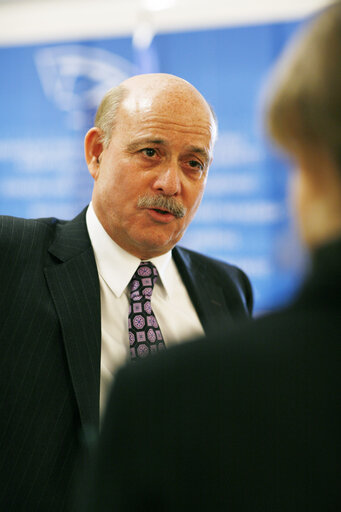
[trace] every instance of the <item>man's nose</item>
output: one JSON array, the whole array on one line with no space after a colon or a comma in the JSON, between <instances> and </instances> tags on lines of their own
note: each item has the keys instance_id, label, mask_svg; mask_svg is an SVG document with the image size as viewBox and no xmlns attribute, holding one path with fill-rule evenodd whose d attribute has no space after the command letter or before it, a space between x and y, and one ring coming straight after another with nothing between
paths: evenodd
<instances>
[{"instance_id":1,"label":"man's nose","mask_svg":"<svg viewBox=\"0 0 341 512\"><path fill-rule=\"evenodd\" d=\"M181 189L180 170L177 164L173 163L168 163L163 169L159 169L159 173L153 185L154 190L157 190L168 196L173 196L179 194Z\"/></svg>"}]
</instances>

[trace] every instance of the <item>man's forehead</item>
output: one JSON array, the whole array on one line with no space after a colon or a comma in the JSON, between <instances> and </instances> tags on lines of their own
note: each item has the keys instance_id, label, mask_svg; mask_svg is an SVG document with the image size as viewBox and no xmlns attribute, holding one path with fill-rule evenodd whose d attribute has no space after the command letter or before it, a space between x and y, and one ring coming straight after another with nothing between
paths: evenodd
<instances>
[{"instance_id":1,"label":"man's forehead","mask_svg":"<svg viewBox=\"0 0 341 512\"><path fill-rule=\"evenodd\" d=\"M208 120L196 119L185 118L185 119L169 116L152 115L131 116L131 119L125 124L125 128L122 133L122 127L117 127L125 139L130 142L140 144L144 144L148 142L166 146L176 146L208 149L214 145L214 128Z\"/></svg>"},{"instance_id":2,"label":"man's forehead","mask_svg":"<svg viewBox=\"0 0 341 512\"><path fill-rule=\"evenodd\" d=\"M190 109L185 101L179 108L173 108L166 100L162 104L156 103L145 97L141 98L137 101L133 98L127 99L122 102L117 117L117 121L121 121L128 128L143 132L151 132L155 133L169 130L175 132L182 131L194 135L207 135L214 130L215 121L209 110L201 107Z\"/></svg>"},{"instance_id":3,"label":"man's forehead","mask_svg":"<svg viewBox=\"0 0 341 512\"><path fill-rule=\"evenodd\" d=\"M140 111L144 112L145 111L147 112L152 110L153 98L149 95L140 95L128 94L123 100L121 104L122 108L128 113L135 113Z\"/></svg>"},{"instance_id":4,"label":"man's forehead","mask_svg":"<svg viewBox=\"0 0 341 512\"><path fill-rule=\"evenodd\" d=\"M193 96L191 90L189 93L181 95L177 94L174 97L169 90L163 92L147 91L142 88L140 91L133 90L128 92L122 101L117 114L117 120L119 124L123 123L126 129L143 133L150 132L157 136L159 131L161 139L165 131L169 130L175 132L183 131L184 135L187 133L196 136L202 136L209 137L214 144L216 129L215 122L210 108L206 101L201 97L197 97L197 91Z\"/></svg>"},{"instance_id":5,"label":"man's forehead","mask_svg":"<svg viewBox=\"0 0 341 512\"><path fill-rule=\"evenodd\" d=\"M206 101L198 91L192 86L182 81L169 82L163 83L161 80L161 84L157 84L147 87L143 84L139 87L128 88L122 101L121 106L128 112L158 111L160 112L172 109L181 111L181 109L185 108L197 111L201 111L203 115L210 110Z\"/></svg>"}]
</instances>

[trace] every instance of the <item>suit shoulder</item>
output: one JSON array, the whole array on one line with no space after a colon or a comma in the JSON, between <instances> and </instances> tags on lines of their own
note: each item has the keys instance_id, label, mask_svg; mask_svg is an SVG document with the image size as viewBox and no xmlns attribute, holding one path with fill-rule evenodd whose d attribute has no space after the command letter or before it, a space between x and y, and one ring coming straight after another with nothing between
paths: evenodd
<instances>
[{"instance_id":1,"label":"suit shoulder","mask_svg":"<svg viewBox=\"0 0 341 512\"><path fill-rule=\"evenodd\" d=\"M41 244L45 238L48 242L55 233L57 225L66 222L55 218L46 218L28 219L10 216L0 216L0 246L8 249L12 248L17 250L37 243Z\"/></svg>"}]
</instances>

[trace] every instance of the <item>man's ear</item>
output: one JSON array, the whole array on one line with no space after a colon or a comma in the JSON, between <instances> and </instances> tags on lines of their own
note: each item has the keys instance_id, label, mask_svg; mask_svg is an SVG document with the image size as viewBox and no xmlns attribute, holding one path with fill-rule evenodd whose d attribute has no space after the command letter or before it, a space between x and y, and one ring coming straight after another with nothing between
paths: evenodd
<instances>
[{"instance_id":1,"label":"man's ear","mask_svg":"<svg viewBox=\"0 0 341 512\"><path fill-rule=\"evenodd\" d=\"M97 179L99 171L99 159L101 154L103 150L103 144L101 141L101 131L96 127L92 127L87 133L85 137L84 144L85 156L88 168L90 173L95 180Z\"/></svg>"}]
</instances>

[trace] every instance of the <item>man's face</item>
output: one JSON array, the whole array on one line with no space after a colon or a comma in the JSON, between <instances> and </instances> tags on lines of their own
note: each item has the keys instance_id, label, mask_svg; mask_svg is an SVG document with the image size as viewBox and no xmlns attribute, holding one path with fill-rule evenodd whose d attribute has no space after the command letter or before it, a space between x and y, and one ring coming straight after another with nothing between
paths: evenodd
<instances>
[{"instance_id":1,"label":"man's face","mask_svg":"<svg viewBox=\"0 0 341 512\"><path fill-rule=\"evenodd\" d=\"M95 211L101 223L111 238L123 248L141 259L145 259L165 253L179 241L198 208L203 194L212 152L212 119L207 106L194 101L179 100L179 94L173 102L171 93L165 99L164 95L149 100L128 95L119 108L117 119L109 146L101 152L97 173L91 172L95 178L93 201Z\"/></svg>"}]
</instances>

